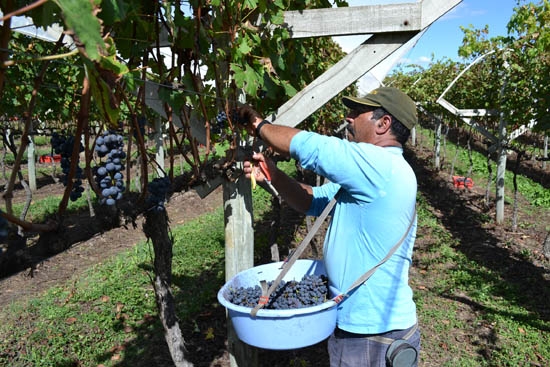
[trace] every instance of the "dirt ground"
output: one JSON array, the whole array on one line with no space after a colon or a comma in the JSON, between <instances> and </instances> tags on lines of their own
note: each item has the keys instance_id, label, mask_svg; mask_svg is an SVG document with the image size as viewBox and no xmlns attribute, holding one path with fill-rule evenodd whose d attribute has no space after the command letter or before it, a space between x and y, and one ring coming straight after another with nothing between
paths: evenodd
<instances>
[{"instance_id":1,"label":"dirt ground","mask_svg":"<svg viewBox=\"0 0 550 367\"><path fill-rule=\"evenodd\" d=\"M483 224L478 220L482 215L494 217L494 208L488 208L483 204L484 188L476 184L472 190L458 190L452 186L447 173L437 172L429 169L431 152L418 146L408 158L416 171L420 190L424 193L445 227L460 240L461 250L472 259L494 269L507 269L507 280L513 284L522 284L527 281L525 297L536 296L539 289L547 289L550 282L550 268L548 259L543 254L542 245L547 234L547 226L550 221L550 211L531 208L521 211L520 222L527 224L515 232L510 231L510 225L501 226ZM16 299L22 299L35 296L50 287L78 275L81 271L145 240L141 225L142 218L138 218L135 229L131 226L122 227L99 233L84 241L72 244L66 251L42 260L32 267L0 280L0 308ZM223 323L225 313L222 307L215 307L197 319L200 324L215 325L221 332L214 342L204 343L204 338L195 335L184 324L183 331L189 346L188 352L196 366L229 367L229 359ZM193 191L176 194L167 206L171 224L176 226L222 205L222 189L218 188L203 200ZM282 352L259 350L258 356L261 361L270 361L259 365L280 366L301 365L305 360L308 366L325 366L327 362L326 346L324 342L299 350ZM159 339L156 359L143 361L142 366L171 366L163 340ZM426 269L412 268L411 278L414 284L429 288L433 282ZM417 241L415 257L429 256L429 238L423 237ZM62 193L63 185L51 182L40 189L40 195L49 195ZM464 301L461 318L474 320L477 309ZM543 310L541 305L532 303L533 310L549 318L548 310ZM549 175L547 171L539 175L545 187L550 187ZM423 366L436 366L442 361L435 358ZM424 329L429 336L435 333L429 324ZM511 217L511 208L506 207L506 219ZM482 330L474 331L480 333L487 332ZM463 334L456 338L466 338Z\"/></svg>"}]
</instances>

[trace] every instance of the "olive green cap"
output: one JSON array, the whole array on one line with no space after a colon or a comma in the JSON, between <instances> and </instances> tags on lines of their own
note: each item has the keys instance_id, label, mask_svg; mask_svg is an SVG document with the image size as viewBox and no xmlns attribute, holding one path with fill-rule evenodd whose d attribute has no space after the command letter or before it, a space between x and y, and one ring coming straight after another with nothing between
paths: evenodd
<instances>
[{"instance_id":1,"label":"olive green cap","mask_svg":"<svg viewBox=\"0 0 550 367\"><path fill-rule=\"evenodd\" d=\"M382 107L410 130L414 127L418 120L415 102L406 94L397 88L389 87L381 87L372 91L363 97L353 97L349 96L343 97L343 102L346 107L353 109L361 106Z\"/></svg>"}]
</instances>

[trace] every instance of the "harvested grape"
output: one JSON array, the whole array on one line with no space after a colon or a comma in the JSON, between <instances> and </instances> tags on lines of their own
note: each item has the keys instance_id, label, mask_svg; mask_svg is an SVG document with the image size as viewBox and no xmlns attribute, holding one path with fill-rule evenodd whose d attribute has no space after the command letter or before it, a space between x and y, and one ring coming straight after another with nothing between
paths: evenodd
<instances>
[{"instance_id":1,"label":"harvested grape","mask_svg":"<svg viewBox=\"0 0 550 367\"><path fill-rule=\"evenodd\" d=\"M267 309L291 309L315 306L327 301L328 287L328 278L324 275L306 275L299 281L281 281L277 287L270 296L268 302L264 308ZM257 285L253 287L246 287L230 288L229 293L227 297L228 301L236 305L253 308L257 305L262 293L261 286ZM269 281L268 288L272 285L274 281Z\"/></svg>"}]
</instances>

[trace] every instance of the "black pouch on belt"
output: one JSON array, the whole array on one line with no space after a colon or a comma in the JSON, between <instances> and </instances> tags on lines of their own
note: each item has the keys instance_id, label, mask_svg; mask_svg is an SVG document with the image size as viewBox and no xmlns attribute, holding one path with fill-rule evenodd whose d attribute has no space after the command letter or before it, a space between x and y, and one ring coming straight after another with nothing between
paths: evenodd
<instances>
[{"instance_id":1,"label":"black pouch on belt","mask_svg":"<svg viewBox=\"0 0 550 367\"><path fill-rule=\"evenodd\" d=\"M387 366L392 367L411 367L416 363L417 359L417 352L415 348L405 340L399 339L393 342L389 347L386 353L386 360Z\"/></svg>"}]
</instances>

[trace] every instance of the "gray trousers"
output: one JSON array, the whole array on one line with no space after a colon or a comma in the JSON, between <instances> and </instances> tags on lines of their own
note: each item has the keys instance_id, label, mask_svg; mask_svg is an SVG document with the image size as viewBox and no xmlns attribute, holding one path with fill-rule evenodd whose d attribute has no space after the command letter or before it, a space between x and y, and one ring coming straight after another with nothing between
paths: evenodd
<instances>
[{"instance_id":1,"label":"gray trousers","mask_svg":"<svg viewBox=\"0 0 550 367\"><path fill-rule=\"evenodd\" d=\"M336 329L334 333L329 337L328 344L328 349L330 360L330 367L386 367L386 353L392 341L399 339L406 339L408 343L414 347L419 355L420 349L420 332L416 324L412 327L404 330L396 330L381 334L364 336L359 334L354 334ZM410 367L417 367L418 361Z\"/></svg>"}]
</instances>

